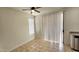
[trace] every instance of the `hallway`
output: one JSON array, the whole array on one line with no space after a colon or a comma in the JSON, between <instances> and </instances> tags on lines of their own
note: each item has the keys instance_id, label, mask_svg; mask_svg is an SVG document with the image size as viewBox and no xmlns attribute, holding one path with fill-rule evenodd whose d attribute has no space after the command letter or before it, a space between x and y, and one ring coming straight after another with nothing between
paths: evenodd
<instances>
[{"instance_id":1,"label":"hallway","mask_svg":"<svg viewBox=\"0 0 79 59\"><path fill-rule=\"evenodd\" d=\"M35 39L31 41L13 50L12 52L73 52L71 51L75 52L72 50L71 50L69 46L63 46L63 44L60 48L60 45L58 43L54 43L46 41L43 39Z\"/></svg>"}]
</instances>

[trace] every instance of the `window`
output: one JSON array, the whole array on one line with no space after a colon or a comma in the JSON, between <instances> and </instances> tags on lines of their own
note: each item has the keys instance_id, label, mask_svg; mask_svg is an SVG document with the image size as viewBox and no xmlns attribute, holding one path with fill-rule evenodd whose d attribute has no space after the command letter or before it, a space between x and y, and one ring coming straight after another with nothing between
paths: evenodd
<instances>
[{"instance_id":1,"label":"window","mask_svg":"<svg viewBox=\"0 0 79 59\"><path fill-rule=\"evenodd\" d=\"M29 34L31 34L29 35L34 34L34 17L30 17L29 20Z\"/></svg>"}]
</instances>

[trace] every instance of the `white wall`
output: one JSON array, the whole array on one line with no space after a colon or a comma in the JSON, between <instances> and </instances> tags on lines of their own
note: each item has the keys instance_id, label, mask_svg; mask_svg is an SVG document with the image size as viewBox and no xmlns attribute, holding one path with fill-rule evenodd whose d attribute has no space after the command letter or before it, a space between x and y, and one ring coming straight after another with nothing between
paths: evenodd
<instances>
[{"instance_id":1,"label":"white wall","mask_svg":"<svg viewBox=\"0 0 79 59\"><path fill-rule=\"evenodd\" d=\"M28 18L27 14L25 14L23 13L10 8L0 8L0 51L9 51L27 42L31 39L29 39L29 35L28 22Z\"/></svg>"},{"instance_id":2,"label":"white wall","mask_svg":"<svg viewBox=\"0 0 79 59\"><path fill-rule=\"evenodd\" d=\"M72 7L74 8L66 8L64 12L64 43L69 45L70 41L69 36L69 32L74 31L78 31L79 33L79 8Z\"/></svg>"}]
</instances>

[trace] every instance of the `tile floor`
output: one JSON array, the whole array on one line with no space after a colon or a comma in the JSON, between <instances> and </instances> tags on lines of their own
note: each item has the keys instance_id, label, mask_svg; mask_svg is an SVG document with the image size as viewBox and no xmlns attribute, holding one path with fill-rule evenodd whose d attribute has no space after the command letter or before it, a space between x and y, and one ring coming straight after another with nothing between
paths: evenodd
<instances>
[{"instance_id":1,"label":"tile floor","mask_svg":"<svg viewBox=\"0 0 79 59\"><path fill-rule=\"evenodd\" d=\"M35 39L31 41L13 50L12 52L76 52L72 50L71 49L69 46L63 46L63 43L61 46L57 43L51 43L42 39Z\"/></svg>"}]
</instances>

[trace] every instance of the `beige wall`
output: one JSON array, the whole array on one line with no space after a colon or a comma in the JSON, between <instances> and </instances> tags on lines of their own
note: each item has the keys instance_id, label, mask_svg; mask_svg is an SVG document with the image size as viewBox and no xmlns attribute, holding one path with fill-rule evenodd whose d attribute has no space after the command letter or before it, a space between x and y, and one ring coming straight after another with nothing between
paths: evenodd
<instances>
[{"instance_id":1,"label":"beige wall","mask_svg":"<svg viewBox=\"0 0 79 59\"><path fill-rule=\"evenodd\" d=\"M9 51L23 44L24 43L28 42L30 39L29 40L29 35L28 22L28 18L27 14L25 14L23 13L10 8L0 8L0 51Z\"/></svg>"},{"instance_id":2,"label":"beige wall","mask_svg":"<svg viewBox=\"0 0 79 59\"><path fill-rule=\"evenodd\" d=\"M69 36L69 32L74 31L79 31L79 8L66 8L64 12L64 40L65 44L69 44L70 41Z\"/></svg>"}]
</instances>

